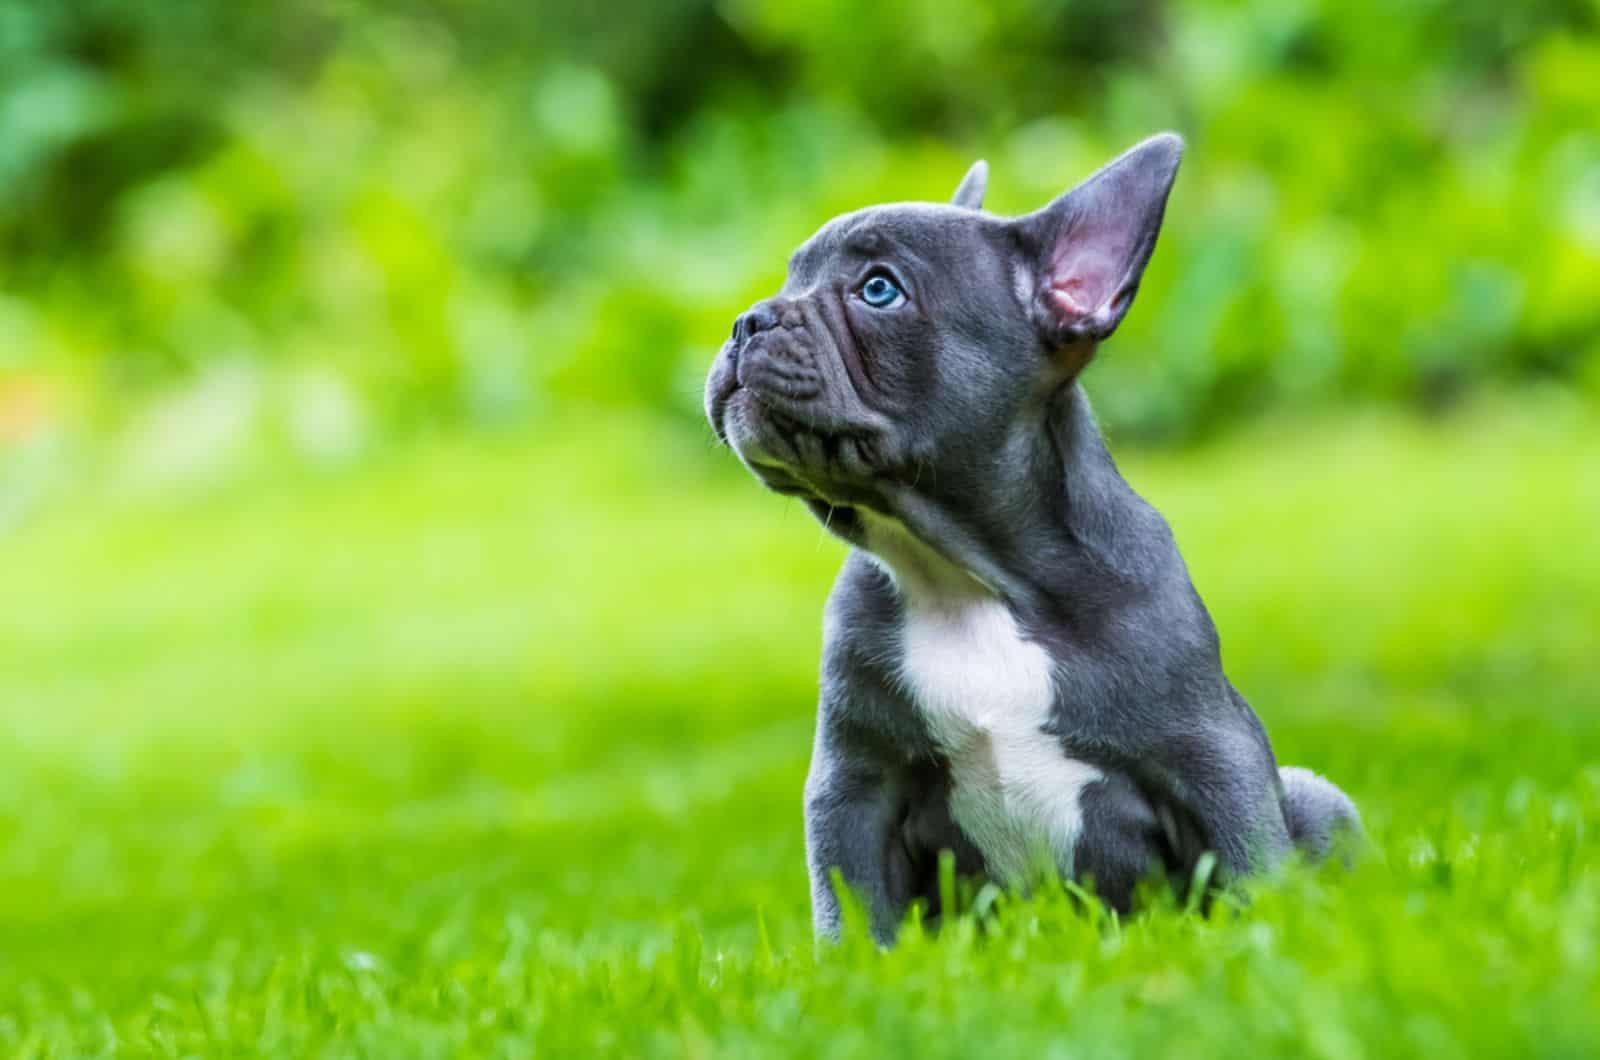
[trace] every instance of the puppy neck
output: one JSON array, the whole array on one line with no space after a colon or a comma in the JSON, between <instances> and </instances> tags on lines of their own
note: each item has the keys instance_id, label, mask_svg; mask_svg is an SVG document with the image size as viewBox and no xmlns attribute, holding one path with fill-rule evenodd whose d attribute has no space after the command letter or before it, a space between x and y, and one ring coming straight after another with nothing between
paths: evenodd
<instances>
[{"instance_id":1,"label":"puppy neck","mask_svg":"<svg viewBox=\"0 0 1600 1060\"><path fill-rule=\"evenodd\" d=\"M994 600L1000 593L980 575L922 540L897 518L864 511L862 517L866 553L889 577L909 605L924 610L952 610L980 600Z\"/></svg>"},{"instance_id":2,"label":"puppy neck","mask_svg":"<svg viewBox=\"0 0 1600 1060\"><path fill-rule=\"evenodd\" d=\"M938 495L908 486L888 493L883 511L861 508L862 534L856 541L890 576L899 592L914 606L949 609L982 599L1000 600L1021 617L1070 610L1089 585L1107 579L1142 581L1157 573L1171 545L1164 523L1131 489L1117 471L1081 387L1069 383L1016 423L1012 436L996 450L991 465L957 490Z\"/></svg>"}]
</instances>

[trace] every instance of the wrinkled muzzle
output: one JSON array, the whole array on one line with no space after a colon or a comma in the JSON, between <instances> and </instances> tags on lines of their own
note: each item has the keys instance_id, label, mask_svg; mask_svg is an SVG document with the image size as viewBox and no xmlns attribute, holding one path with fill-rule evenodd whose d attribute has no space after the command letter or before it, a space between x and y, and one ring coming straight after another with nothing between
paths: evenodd
<instances>
[{"instance_id":1,"label":"wrinkled muzzle","mask_svg":"<svg viewBox=\"0 0 1600 1060\"><path fill-rule=\"evenodd\" d=\"M876 438L883 432L883 419L868 408L847 362L853 355L836 337L843 321L832 321L820 300L774 298L758 303L736 320L731 334L712 367L706 386L706 413L714 431L768 487L785 494L834 499L854 494L877 466Z\"/></svg>"},{"instance_id":2,"label":"wrinkled muzzle","mask_svg":"<svg viewBox=\"0 0 1600 1060\"><path fill-rule=\"evenodd\" d=\"M804 314L798 304L772 299L758 303L736 319L731 334L712 369L706 392L707 415L719 438L732 445L727 423L730 400L739 389L746 389L763 408L807 415L809 405L817 399L823 387L813 338L809 335Z\"/></svg>"}]
</instances>

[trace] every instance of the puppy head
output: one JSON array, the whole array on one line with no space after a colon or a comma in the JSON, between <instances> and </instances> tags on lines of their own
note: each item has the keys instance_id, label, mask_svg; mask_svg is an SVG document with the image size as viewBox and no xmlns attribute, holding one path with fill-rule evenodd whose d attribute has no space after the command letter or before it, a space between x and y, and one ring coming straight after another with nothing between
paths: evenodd
<instances>
[{"instance_id":1,"label":"puppy head","mask_svg":"<svg viewBox=\"0 0 1600 1060\"><path fill-rule=\"evenodd\" d=\"M714 430L771 490L802 497L831 530L854 539L856 507L893 514L891 498L898 490L964 490L1007 448L1016 424L1077 375L1127 312L1155 243L1183 144L1177 136L1163 133L1135 147L1044 208L1017 219L999 218L980 210L988 171L981 161L966 175L950 205L905 203L871 207L833 219L794 253L783 290L742 313L711 369L705 405Z\"/></svg>"}]
</instances>

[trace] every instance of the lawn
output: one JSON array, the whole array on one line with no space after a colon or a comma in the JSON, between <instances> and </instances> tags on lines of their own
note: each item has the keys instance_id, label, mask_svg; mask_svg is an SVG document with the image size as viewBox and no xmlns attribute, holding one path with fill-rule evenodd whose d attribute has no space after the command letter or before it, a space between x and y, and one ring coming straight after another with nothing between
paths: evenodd
<instances>
[{"instance_id":1,"label":"lawn","mask_svg":"<svg viewBox=\"0 0 1600 1060\"><path fill-rule=\"evenodd\" d=\"M595 415L504 434L420 439L335 470L273 466L183 495L99 488L59 497L0 542L0 1049L5 1056L1054 1056L1595 1056L1600 1038L1600 414L1557 400L1482 405L1430 425L1377 414L1269 423L1180 454L1126 454L1123 470L1168 515L1221 629L1228 671L1265 720L1282 760L1330 773L1363 807L1373 851L1353 872L1294 870L1205 915L1167 908L1117 922L1053 894L1010 900L883 953L858 938L816 953L811 942L798 800L809 749L821 602L842 553L795 503L762 494L692 432Z\"/></svg>"}]
</instances>

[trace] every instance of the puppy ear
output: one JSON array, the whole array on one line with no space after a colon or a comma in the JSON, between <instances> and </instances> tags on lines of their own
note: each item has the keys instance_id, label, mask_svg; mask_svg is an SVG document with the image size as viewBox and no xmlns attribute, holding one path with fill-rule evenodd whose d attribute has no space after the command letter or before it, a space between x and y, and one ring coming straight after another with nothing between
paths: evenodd
<instances>
[{"instance_id":1,"label":"puppy ear","mask_svg":"<svg viewBox=\"0 0 1600 1060\"><path fill-rule=\"evenodd\" d=\"M952 202L955 206L973 210L982 209L988 178L988 166L986 161L980 159L971 166L953 195Z\"/></svg>"},{"instance_id":2,"label":"puppy ear","mask_svg":"<svg viewBox=\"0 0 1600 1060\"><path fill-rule=\"evenodd\" d=\"M1035 286L1031 311L1050 344L1058 348L1081 340L1100 341L1111 335L1127 312L1153 250L1184 145L1177 134L1163 133L1140 143L1041 210L1017 220L1026 254L1032 255Z\"/></svg>"}]
</instances>

